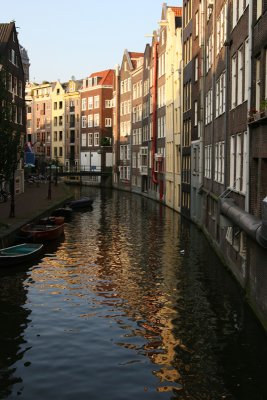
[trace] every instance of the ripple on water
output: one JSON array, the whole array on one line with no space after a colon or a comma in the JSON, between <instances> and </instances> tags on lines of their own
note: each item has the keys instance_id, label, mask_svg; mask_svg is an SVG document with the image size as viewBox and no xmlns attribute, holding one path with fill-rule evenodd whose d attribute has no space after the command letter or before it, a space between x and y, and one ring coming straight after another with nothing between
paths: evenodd
<instances>
[{"instance_id":1,"label":"ripple on water","mask_svg":"<svg viewBox=\"0 0 267 400\"><path fill-rule=\"evenodd\" d=\"M0 310L1 314L0 353L5 378L0 383L0 398L46 399L52 396L58 399L131 400L216 399L239 400L261 400L267 397L264 373L267 359L266 338L244 304L239 291L199 232L186 223L181 224L179 216L158 204L127 193L107 192L89 188L85 194L95 194L94 211L74 214L72 221L65 226L65 236L57 248L48 249L41 262L27 271L0 280Z\"/></svg>"}]
</instances>

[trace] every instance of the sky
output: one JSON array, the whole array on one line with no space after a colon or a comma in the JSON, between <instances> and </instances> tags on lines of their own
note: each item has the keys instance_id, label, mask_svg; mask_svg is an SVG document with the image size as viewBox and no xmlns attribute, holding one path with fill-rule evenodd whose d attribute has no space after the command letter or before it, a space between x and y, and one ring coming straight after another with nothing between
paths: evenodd
<instances>
[{"instance_id":1,"label":"sky","mask_svg":"<svg viewBox=\"0 0 267 400\"><path fill-rule=\"evenodd\" d=\"M19 42L27 51L30 59L30 81L40 83L44 81L56 81L65 82L72 78L81 79L88 77L91 73L115 67L117 64L121 64L124 50L139 52L143 52L147 43L151 43L151 37L146 37L159 27L158 23L161 18L163 0L93 0L48 0L44 1L30 0L23 1L15 0L11 2L2 0L0 10L0 23L7 23L14 20L17 27ZM174 0L170 2L166 1L167 5L176 6L181 5L181 0Z\"/></svg>"}]
</instances>

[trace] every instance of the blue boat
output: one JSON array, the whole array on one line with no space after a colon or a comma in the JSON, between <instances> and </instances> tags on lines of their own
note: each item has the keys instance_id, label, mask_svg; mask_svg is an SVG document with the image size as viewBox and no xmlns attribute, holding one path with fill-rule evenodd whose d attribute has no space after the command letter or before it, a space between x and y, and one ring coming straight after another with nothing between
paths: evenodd
<instances>
[{"instance_id":1,"label":"blue boat","mask_svg":"<svg viewBox=\"0 0 267 400\"><path fill-rule=\"evenodd\" d=\"M92 207L93 201L93 199L87 197L83 197L77 200L74 200L67 203L66 204L67 207L69 207L74 210L75 209L88 208Z\"/></svg>"},{"instance_id":2,"label":"blue boat","mask_svg":"<svg viewBox=\"0 0 267 400\"><path fill-rule=\"evenodd\" d=\"M26 243L17 245L1 249L0 250L0 267L14 266L20 264L30 261L34 259L41 253L44 244Z\"/></svg>"}]
</instances>

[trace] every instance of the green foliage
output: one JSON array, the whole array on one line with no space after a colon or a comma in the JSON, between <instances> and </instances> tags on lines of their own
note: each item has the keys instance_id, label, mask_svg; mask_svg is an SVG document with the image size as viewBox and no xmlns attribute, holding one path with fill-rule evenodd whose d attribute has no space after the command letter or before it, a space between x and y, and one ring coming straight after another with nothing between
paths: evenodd
<instances>
[{"instance_id":1,"label":"green foliage","mask_svg":"<svg viewBox=\"0 0 267 400\"><path fill-rule=\"evenodd\" d=\"M267 99L263 100L262 100L260 104L260 109L263 111L267 109Z\"/></svg>"},{"instance_id":2,"label":"green foliage","mask_svg":"<svg viewBox=\"0 0 267 400\"><path fill-rule=\"evenodd\" d=\"M102 137L100 143L101 146L110 146L111 144L111 139L108 137Z\"/></svg>"},{"instance_id":3,"label":"green foliage","mask_svg":"<svg viewBox=\"0 0 267 400\"><path fill-rule=\"evenodd\" d=\"M12 121L12 116L13 106L11 102L12 98L6 86L6 74L3 68L0 72L0 174L4 180L8 181L12 176L13 171L17 168L18 163L21 157L21 150L20 146L21 140L20 132L16 131L15 126Z\"/></svg>"}]
</instances>

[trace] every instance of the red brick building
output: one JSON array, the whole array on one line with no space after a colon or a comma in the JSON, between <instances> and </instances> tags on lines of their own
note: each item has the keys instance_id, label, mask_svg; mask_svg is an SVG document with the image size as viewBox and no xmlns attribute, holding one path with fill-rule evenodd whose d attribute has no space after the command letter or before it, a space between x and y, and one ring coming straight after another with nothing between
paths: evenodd
<instances>
[{"instance_id":1,"label":"red brick building","mask_svg":"<svg viewBox=\"0 0 267 400\"><path fill-rule=\"evenodd\" d=\"M112 106L113 92L114 70L107 70L93 73L87 78L83 80L83 84L80 90L81 96L81 170L103 170L103 168L112 166L112 121L113 115Z\"/></svg>"}]
</instances>

